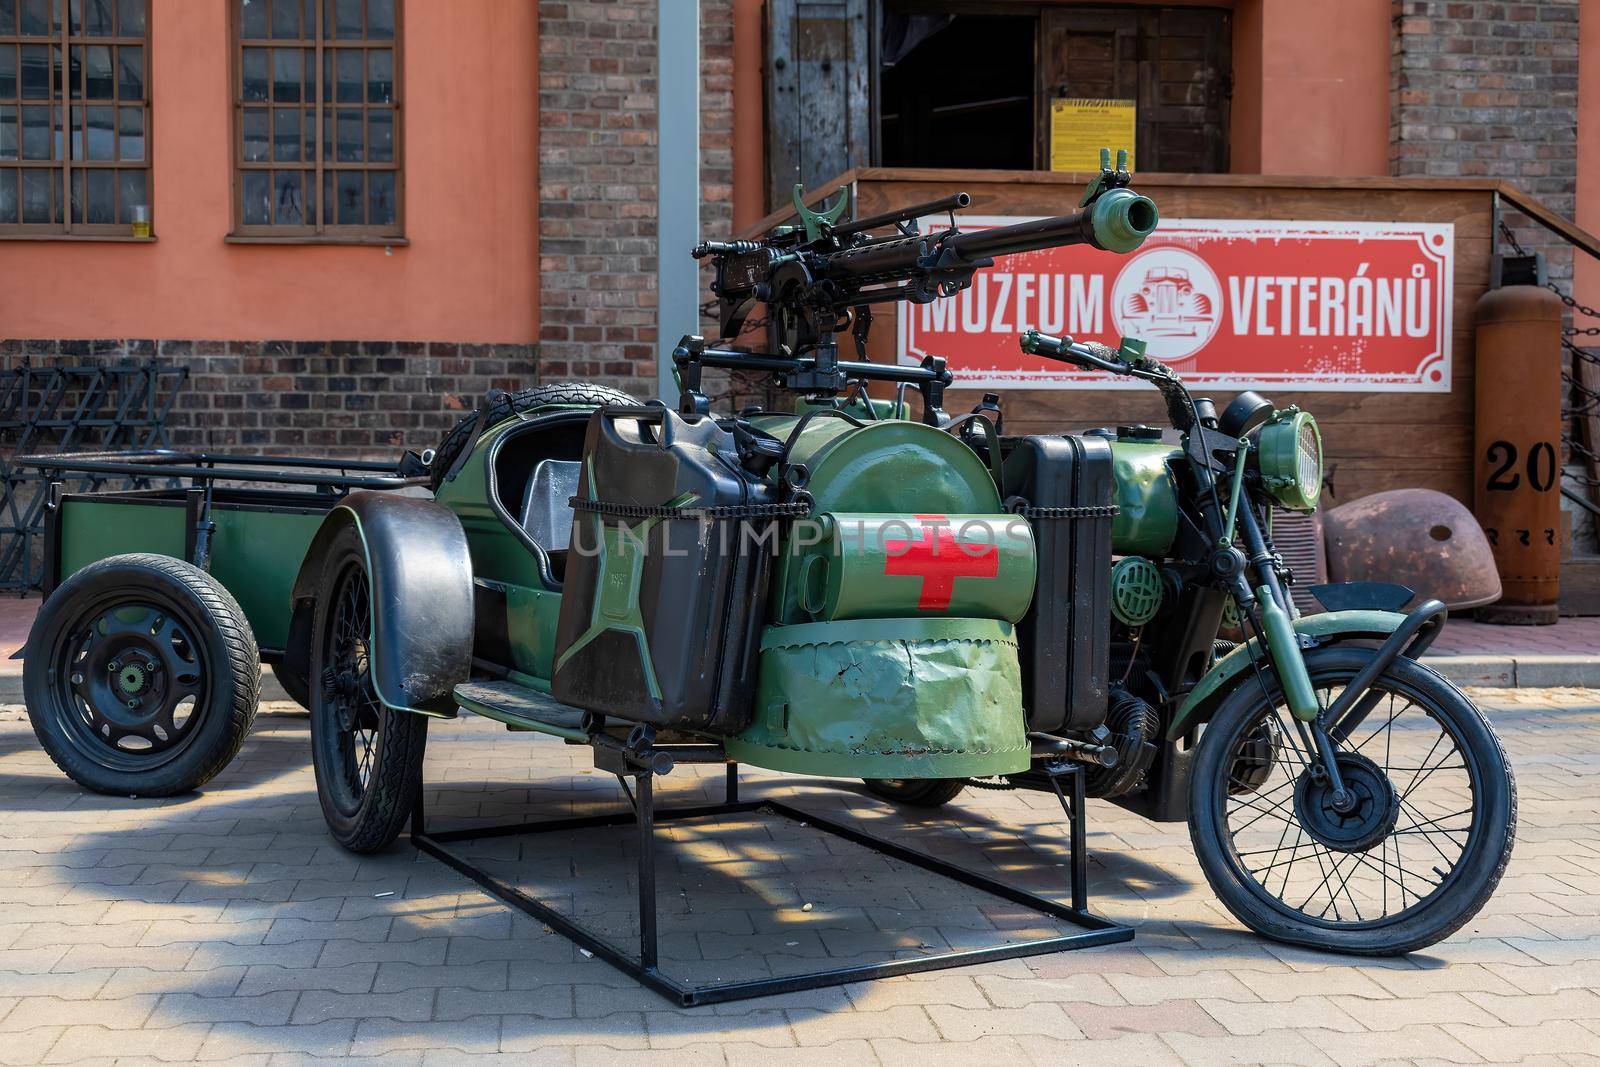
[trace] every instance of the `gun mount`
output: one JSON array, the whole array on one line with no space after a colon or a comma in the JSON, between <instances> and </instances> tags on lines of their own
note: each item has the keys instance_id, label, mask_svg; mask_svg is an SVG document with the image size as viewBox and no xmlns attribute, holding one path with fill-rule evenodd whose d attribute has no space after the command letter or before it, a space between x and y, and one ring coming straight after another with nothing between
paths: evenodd
<instances>
[{"instance_id":1,"label":"gun mount","mask_svg":"<svg viewBox=\"0 0 1600 1067\"><path fill-rule=\"evenodd\" d=\"M918 366L875 364L865 356L873 305L902 301L920 305L953 296L971 285L974 274L1004 255L1076 244L1124 254L1138 248L1159 222L1156 204L1131 189L1125 150L1112 167L1110 150L1101 150L1101 173L1090 183L1077 212L964 234L954 213L972 203L965 192L855 220L843 220L846 198L813 210L805 204L798 185L793 198L801 225L780 227L765 239L701 243L691 251L696 259L713 258L721 340L738 338L758 304L767 305L771 354L754 354L708 346L703 337L685 336L673 353L681 387L680 409L687 413L708 411L709 403L699 389L703 366L772 373L782 387L825 396L838 395L860 382L879 381L915 386L922 394L925 420L937 424L942 418L942 393L952 380L942 358L929 356ZM850 332L858 359L842 362L838 357L836 335ZM922 219L946 213L948 224L923 232Z\"/></svg>"}]
</instances>

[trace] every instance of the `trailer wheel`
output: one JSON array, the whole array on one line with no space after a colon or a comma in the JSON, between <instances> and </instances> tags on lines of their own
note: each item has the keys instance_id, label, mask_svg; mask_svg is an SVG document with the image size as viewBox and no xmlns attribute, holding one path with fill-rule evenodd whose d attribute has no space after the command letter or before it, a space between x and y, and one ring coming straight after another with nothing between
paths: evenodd
<instances>
[{"instance_id":1,"label":"trailer wheel","mask_svg":"<svg viewBox=\"0 0 1600 1067\"><path fill-rule=\"evenodd\" d=\"M362 542L353 526L340 531L328 554L315 610L311 664L310 734L318 796L330 833L339 844L355 853L379 852L395 840L414 807L420 788L428 719L422 715L389 709L380 701L370 673L370 644L372 632L371 589Z\"/></svg>"},{"instance_id":2,"label":"trailer wheel","mask_svg":"<svg viewBox=\"0 0 1600 1067\"><path fill-rule=\"evenodd\" d=\"M74 573L47 598L31 629L24 666L24 696L35 735L57 766L78 784L99 793L151 797L171 796L196 789L221 772L238 752L256 715L260 689L259 654L252 631L235 599L214 577L184 561L156 554L127 554L101 560Z\"/></svg>"},{"instance_id":3,"label":"trailer wheel","mask_svg":"<svg viewBox=\"0 0 1600 1067\"><path fill-rule=\"evenodd\" d=\"M914 807L931 808L941 807L953 800L963 791L967 783L966 778L917 780L893 779L863 779L868 791L880 798Z\"/></svg>"}]
</instances>

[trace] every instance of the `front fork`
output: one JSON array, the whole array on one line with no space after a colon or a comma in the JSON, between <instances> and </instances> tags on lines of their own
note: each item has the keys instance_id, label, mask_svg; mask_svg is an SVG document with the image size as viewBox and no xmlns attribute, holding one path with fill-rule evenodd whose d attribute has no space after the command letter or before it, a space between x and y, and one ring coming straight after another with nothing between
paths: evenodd
<instances>
[{"instance_id":1,"label":"front fork","mask_svg":"<svg viewBox=\"0 0 1600 1067\"><path fill-rule=\"evenodd\" d=\"M1345 787L1336 760L1337 747L1363 722L1382 695L1371 690L1374 683L1398 657L1418 658L1430 646L1444 625L1447 609L1437 600L1429 599L1413 610L1379 648L1373 659L1365 665L1326 709L1320 706L1287 606L1287 595L1250 506L1239 508L1239 528L1250 551L1249 561L1258 583L1254 591L1260 625L1270 659L1298 729L1317 753L1321 772L1326 776L1335 810L1346 811L1355 800Z\"/></svg>"}]
</instances>

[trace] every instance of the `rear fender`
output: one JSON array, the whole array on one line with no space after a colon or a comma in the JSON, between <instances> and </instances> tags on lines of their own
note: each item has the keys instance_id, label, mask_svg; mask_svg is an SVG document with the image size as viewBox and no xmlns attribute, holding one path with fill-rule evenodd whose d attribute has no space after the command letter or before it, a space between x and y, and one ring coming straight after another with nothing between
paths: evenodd
<instances>
[{"instance_id":1,"label":"rear fender","mask_svg":"<svg viewBox=\"0 0 1600 1067\"><path fill-rule=\"evenodd\" d=\"M370 638L371 675L379 698L387 708L433 715L454 715L453 687L470 677L473 642L473 577L467 540L456 514L429 499L356 491L331 510L313 539L293 587L290 639L285 658L286 668L308 678L315 602L321 594L327 558L336 537L347 527L359 532L372 589L373 631Z\"/></svg>"},{"instance_id":2,"label":"rear fender","mask_svg":"<svg viewBox=\"0 0 1600 1067\"><path fill-rule=\"evenodd\" d=\"M1260 654L1257 639L1251 639L1218 660L1185 697L1167 730L1168 740L1177 740L1193 727L1207 721L1241 678L1248 678L1252 658ZM1297 637L1316 647L1352 640L1382 640L1394 633L1408 617L1402 612L1373 609L1351 609L1325 612L1296 619L1292 624Z\"/></svg>"}]
</instances>

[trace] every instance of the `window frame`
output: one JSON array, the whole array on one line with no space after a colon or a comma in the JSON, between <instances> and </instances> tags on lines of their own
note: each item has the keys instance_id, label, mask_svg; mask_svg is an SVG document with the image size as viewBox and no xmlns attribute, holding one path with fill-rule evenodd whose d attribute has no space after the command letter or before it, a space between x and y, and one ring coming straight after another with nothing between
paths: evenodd
<instances>
[{"instance_id":1,"label":"window frame","mask_svg":"<svg viewBox=\"0 0 1600 1067\"><path fill-rule=\"evenodd\" d=\"M52 22L61 11L61 28L44 35L21 36L22 1L18 0L16 34L0 33L0 47L18 48L17 158L0 160L0 170L18 171L18 222L0 222L0 240L120 241L145 242L154 240L155 167L153 161L153 0L143 0L145 29L142 38L120 34L90 36L71 25L71 0L49 0L48 9ZM132 222L92 223L72 220L72 186L74 173L101 170L142 170L145 175L145 201L151 212L152 236L139 238L132 233ZM92 101L85 95L73 98L66 82L71 72L71 48L139 46L142 50L142 99L127 102L114 95L109 101ZM141 161L75 159L72 155L73 136L79 133L86 150L88 141L88 112L89 106L111 106L117 124L115 136L120 147L120 107L140 106L143 114L143 157ZM22 150L22 107L43 105L52 111L48 134L53 142L58 132L54 113L59 110L63 154L60 159L26 160ZM21 172L31 170L53 171L52 205L60 204L62 222L23 223ZM61 79L52 60L48 69L49 91L43 101L27 102L22 96L20 50L25 44L61 50ZM84 111L83 125L76 130L71 123L74 108ZM120 8L113 2L113 16L120 23ZM79 72L86 92L87 66ZM114 52L112 78L119 78ZM113 196L120 197L120 182Z\"/></svg>"},{"instance_id":2,"label":"window frame","mask_svg":"<svg viewBox=\"0 0 1600 1067\"><path fill-rule=\"evenodd\" d=\"M407 245L405 234L406 139L404 133L404 0L394 0L394 38L327 39L322 33L329 0L313 0L316 22L313 38L244 38L240 0L226 0L228 8L231 158L230 176L231 226L225 241L238 244L350 244ZM314 162L301 161L297 166L272 160L257 163L244 160L243 58L245 48L296 48L313 51L315 99L311 106L317 122L313 137L317 157ZM324 51L359 48L364 51L387 49L393 52L393 91L391 107L393 111L394 157L392 163L324 163L324 111L338 111L338 101L323 101ZM395 222L385 225L341 225L321 220L323 175L327 171L393 172L395 179ZM316 221L300 225L245 223L243 217L243 175L249 171L297 170L314 174L315 190L307 197L316 214ZM363 27L367 25L367 0L362 0ZM267 100L269 110L283 105ZM363 113L373 105L362 103Z\"/></svg>"}]
</instances>

